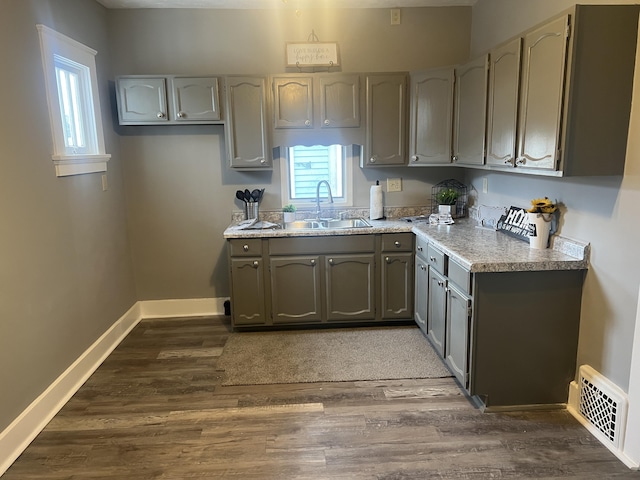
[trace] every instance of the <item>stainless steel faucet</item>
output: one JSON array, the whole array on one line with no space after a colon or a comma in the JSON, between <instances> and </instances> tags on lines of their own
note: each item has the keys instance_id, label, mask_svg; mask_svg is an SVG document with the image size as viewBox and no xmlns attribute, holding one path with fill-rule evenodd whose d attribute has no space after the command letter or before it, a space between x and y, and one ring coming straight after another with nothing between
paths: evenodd
<instances>
[{"instance_id":1,"label":"stainless steel faucet","mask_svg":"<svg viewBox=\"0 0 640 480\"><path fill-rule=\"evenodd\" d=\"M323 183L326 184L328 192L328 198L330 203L333 203L333 199L330 185L327 180L322 180L318 182L316 189L316 218L319 219L320 217L321 212L320 203L320 188Z\"/></svg>"}]
</instances>

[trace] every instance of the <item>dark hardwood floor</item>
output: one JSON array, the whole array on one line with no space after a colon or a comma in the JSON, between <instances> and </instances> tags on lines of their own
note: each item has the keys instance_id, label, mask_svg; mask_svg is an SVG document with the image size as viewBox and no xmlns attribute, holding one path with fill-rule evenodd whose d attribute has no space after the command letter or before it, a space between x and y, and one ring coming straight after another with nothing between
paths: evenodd
<instances>
[{"instance_id":1,"label":"dark hardwood floor","mask_svg":"<svg viewBox=\"0 0 640 480\"><path fill-rule=\"evenodd\" d=\"M8 470L3 479L189 479L193 478L278 479L460 479L511 478L640 479L640 472L632 472L564 410L499 413L482 413L474 408L451 379L348 382L231 387L220 385L225 373L215 367L231 328L224 317L168 320L145 320L138 325Z\"/></svg>"}]
</instances>

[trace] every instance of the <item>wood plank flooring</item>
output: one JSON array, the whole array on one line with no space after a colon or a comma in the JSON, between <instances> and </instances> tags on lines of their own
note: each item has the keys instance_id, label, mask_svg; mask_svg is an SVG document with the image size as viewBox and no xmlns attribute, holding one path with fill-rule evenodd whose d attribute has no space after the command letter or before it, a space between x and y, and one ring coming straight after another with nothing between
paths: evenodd
<instances>
[{"instance_id":1,"label":"wood plank flooring","mask_svg":"<svg viewBox=\"0 0 640 480\"><path fill-rule=\"evenodd\" d=\"M128 479L310 479L512 479L517 478L640 479L640 472L632 472L564 410L483 414L472 406L452 379L350 382L221 387L224 374L215 365L231 330L226 318L146 320L139 324L6 472L2 479Z\"/></svg>"}]
</instances>

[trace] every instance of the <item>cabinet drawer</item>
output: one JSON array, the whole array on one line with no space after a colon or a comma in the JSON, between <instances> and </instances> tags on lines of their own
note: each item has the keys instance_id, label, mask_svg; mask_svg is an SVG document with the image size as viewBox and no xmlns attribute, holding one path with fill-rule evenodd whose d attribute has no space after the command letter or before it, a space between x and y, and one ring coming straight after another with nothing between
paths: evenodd
<instances>
[{"instance_id":1,"label":"cabinet drawer","mask_svg":"<svg viewBox=\"0 0 640 480\"><path fill-rule=\"evenodd\" d=\"M402 252L413 251L413 240L414 234L409 232L405 233L385 234L381 234L381 247L383 252L402 251Z\"/></svg>"},{"instance_id":2,"label":"cabinet drawer","mask_svg":"<svg viewBox=\"0 0 640 480\"><path fill-rule=\"evenodd\" d=\"M448 266L448 276L450 281L454 283L463 290L463 292L467 294L471 294L471 276L469 271L453 260L449 259Z\"/></svg>"},{"instance_id":3,"label":"cabinet drawer","mask_svg":"<svg viewBox=\"0 0 640 480\"><path fill-rule=\"evenodd\" d=\"M446 265L447 256L441 251L433 246L434 245L429 244L427 250L427 257L430 267L442 274L445 275L447 274Z\"/></svg>"},{"instance_id":4,"label":"cabinet drawer","mask_svg":"<svg viewBox=\"0 0 640 480\"><path fill-rule=\"evenodd\" d=\"M428 245L429 243L427 239L418 235L416 235L416 239L415 252L416 255L420 256L426 260L427 259L427 255Z\"/></svg>"},{"instance_id":5,"label":"cabinet drawer","mask_svg":"<svg viewBox=\"0 0 640 480\"><path fill-rule=\"evenodd\" d=\"M229 240L230 253L232 257L253 256L262 256L262 239L253 239L233 239Z\"/></svg>"},{"instance_id":6,"label":"cabinet drawer","mask_svg":"<svg viewBox=\"0 0 640 480\"><path fill-rule=\"evenodd\" d=\"M375 239L374 235L365 234L367 235L342 235L318 237L293 237L273 238L269 240L269 254L274 255L326 254L343 253L363 253L375 251Z\"/></svg>"}]
</instances>

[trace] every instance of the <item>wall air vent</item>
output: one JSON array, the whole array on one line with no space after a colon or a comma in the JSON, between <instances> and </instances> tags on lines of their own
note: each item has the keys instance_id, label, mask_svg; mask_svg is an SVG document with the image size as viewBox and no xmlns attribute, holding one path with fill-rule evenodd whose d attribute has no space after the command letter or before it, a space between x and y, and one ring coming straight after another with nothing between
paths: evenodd
<instances>
[{"instance_id":1,"label":"wall air vent","mask_svg":"<svg viewBox=\"0 0 640 480\"><path fill-rule=\"evenodd\" d=\"M594 369L587 365L582 365L579 371L579 393L578 406L579 413L588 423L589 430L604 443L608 443L616 449L622 449L622 442L624 438L624 432L628 407L626 396L622 390Z\"/></svg>"}]
</instances>

